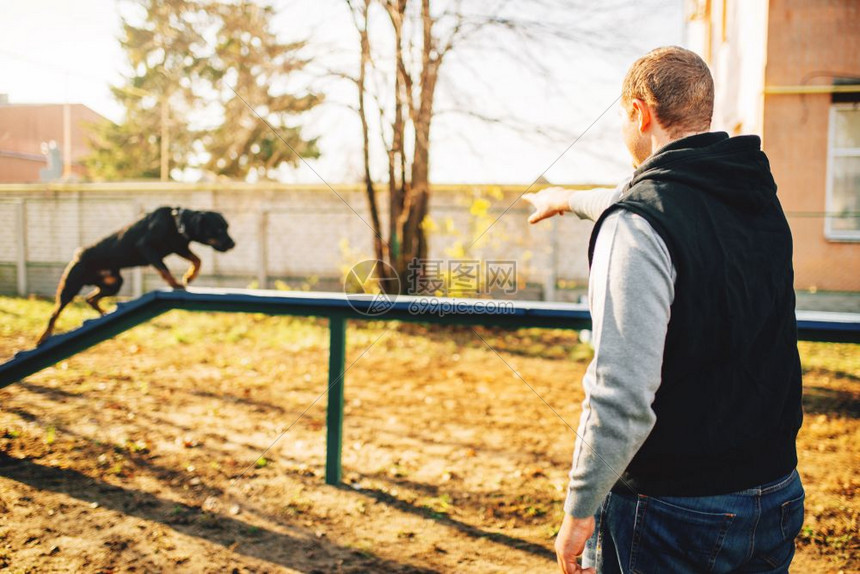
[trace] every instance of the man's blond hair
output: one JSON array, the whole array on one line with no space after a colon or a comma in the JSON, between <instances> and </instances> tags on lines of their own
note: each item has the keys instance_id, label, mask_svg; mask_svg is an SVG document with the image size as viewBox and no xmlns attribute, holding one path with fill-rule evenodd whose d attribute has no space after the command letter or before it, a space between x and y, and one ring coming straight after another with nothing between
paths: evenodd
<instances>
[{"instance_id":1,"label":"man's blond hair","mask_svg":"<svg viewBox=\"0 0 860 574\"><path fill-rule=\"evenodd\" d=\"M694 52L675 46L656 48L639 59L632 65L623 82L622 101L628 112L633 99L643 100L654 112L660 125L672 136L676 137L688 132L703 132L709 130L714 106L714 88L713 79L707 64Z\"/></svg>"}]
</instances>

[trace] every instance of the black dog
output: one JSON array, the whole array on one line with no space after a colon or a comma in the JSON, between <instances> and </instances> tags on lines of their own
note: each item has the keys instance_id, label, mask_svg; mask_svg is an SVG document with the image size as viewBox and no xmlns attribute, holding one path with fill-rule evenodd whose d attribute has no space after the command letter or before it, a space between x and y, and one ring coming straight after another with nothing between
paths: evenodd
<instances>
[{"instance_id":1,"label":"black dog","mask_svg":"<svg viewBox=\"0 0 860 574\"><path fill-rule=\"evenodd\" d=\"M63 274L56 293L56 303L46 329L36 344L40 345L52 334L56 320L63 309L79 292L84 285L94 285L95 289L86 297L86 302L103 316L104 312L99 305L100 298L117 294L124 282L119 269L148 265L152 265L169 285L180 290L198 276L201 261L189 248L190 242L194 241L212 246L217 251L224 252L234 247L235 243L227 233L228 223L220 213L209 211L193 211L180 208L160 207L136 222L105 238L91 246L79 249ZM163 262L163 258L174 253L192 263L184 277L183 284L178 283Z\"/></svg>"}]
</instances>

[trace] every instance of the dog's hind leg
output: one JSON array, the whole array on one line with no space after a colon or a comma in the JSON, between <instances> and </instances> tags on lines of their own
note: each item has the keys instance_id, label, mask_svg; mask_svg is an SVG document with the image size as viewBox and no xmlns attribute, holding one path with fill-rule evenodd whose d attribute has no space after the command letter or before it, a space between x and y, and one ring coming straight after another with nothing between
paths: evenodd
<instances>
[{"instance_id":1,"label":"dog's hind leg","mask_svg":"<svg viewBox=\"0 0 860 574\"><path fill-rule=\"evenodd\" d=\"M60 313L67 303L58 303L56 304L51 316L49 319L48 324L45 330L40 337L37 342L37 346L41 345L52 335L56 321Z\"/></svg>"},{"instance_id":2,"label":"dog's hind leg","mask_svg":"<svg viewBox=\"0 0 860 574\"><path fill-rule=\"evenodd\" d=\"M52 335L56 321L62 311L74 298L86 282L86 271L79 262L80 252L78 252L66 268L60 280L57 290L55 300L55 305L53 309L46 328L38 340L37 345L41 345Z\"/></svg>"},{"instance_id":3,"label":"dog's hind leg","mask_svg":"<svg viewBox=\"0 0 860 574\"><path fill-rule=\"evenodd\" d=\"M101 288L97 286L94 290L89 293L85 298L86 303L102 316L106 315L104 311L99 305L99 301L104 295Z\"/></svg>"},{"instance_id":4,"label":"dog's hind leg","mask_svg":"<svg viewBox=\"0 0 860 574\"><path fill-rule=\"evenodd\" d=\"M102 270L96 283L96 288L85 298L86 302L102 316L105 314L104 310L100 307L99 302L102 298L117 294L121 288L123 283L123 277L115 270Z\"/></svg>"}]
</instances>

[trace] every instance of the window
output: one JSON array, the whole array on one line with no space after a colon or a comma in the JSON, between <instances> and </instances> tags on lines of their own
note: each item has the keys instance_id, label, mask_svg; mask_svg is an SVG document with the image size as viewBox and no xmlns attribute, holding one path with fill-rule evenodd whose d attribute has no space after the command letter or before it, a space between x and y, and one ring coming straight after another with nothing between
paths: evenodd
<instances>
[{"instance_id":1,"label":"window","mask_svg":"<svg viewBox=\"0 0 860 574\"><path fill-rule=\"evenodd\" d=\"M851 104L835 104L831 106L829 132L826 201L825 236L829 239L839 241L860 241L860 102Z\"/></svg>"}]
</instances>

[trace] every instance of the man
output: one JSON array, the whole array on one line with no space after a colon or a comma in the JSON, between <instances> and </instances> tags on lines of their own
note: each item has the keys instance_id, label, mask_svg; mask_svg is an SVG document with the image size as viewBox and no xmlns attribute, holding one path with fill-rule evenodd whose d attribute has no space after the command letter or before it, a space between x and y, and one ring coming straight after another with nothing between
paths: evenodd
<instances>
[{"instance_id":1,"label":"man","mask_svg":"<svg viewBox=\"0 0 860 574\"><path fill-rule=\"evenodd\" d=\"M791 237L759 137L709 133L714 97L713 80L705 63L695 54L679 47L657 48L634 63L625 77L622 96L623 136L636 168L631 180L619 190L576 193L556 187L523 197L535 207L530 223L569 211L597 219L589 247L591 270L589 293L595 354L583 380L586 393L575 446L564 519L555 543L562 572L582 572L576 557L583 553L584 572L786 572L794 553L794 539L803 521L803 491L796 469L795 439L801 423L801 372L796 342Z\"/></svg>"}]
</instances>

